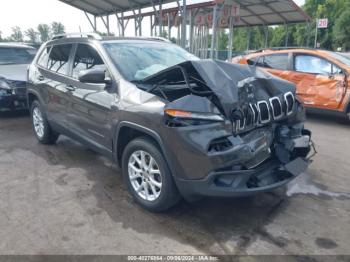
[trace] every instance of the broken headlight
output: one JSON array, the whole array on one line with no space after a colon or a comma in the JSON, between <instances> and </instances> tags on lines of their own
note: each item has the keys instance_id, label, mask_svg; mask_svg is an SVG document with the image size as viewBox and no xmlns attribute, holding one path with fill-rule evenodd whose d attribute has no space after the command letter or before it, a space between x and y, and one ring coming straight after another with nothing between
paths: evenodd
<instances>
[{"instance_id":1,"label":"broken headlight","mask_svg":"<svg viewBox=\"0 0 350 262\"><path fill-rule=\"evenodd\" d=\"M167 109L164 111L167 125L174 127L193 125L210 124L208 123L217 122L223 122L224 118L220 115L211 113L193 112L186 111L182 110L172 109Z\"/></svg>"}]
</instances>

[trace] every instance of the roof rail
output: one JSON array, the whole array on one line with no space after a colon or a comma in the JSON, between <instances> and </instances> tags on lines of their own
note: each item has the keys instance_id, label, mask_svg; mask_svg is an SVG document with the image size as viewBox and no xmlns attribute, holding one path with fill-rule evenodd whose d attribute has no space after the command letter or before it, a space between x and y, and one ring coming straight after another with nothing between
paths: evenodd
<instances>
[{"instance_id":1,"label":"roof rail","mask_svg":"<svg viewBox=\"0 0 350 262\"><path fill-rule=\"evenodd\" d=\"M89 38L97 40L102 40L102 38L100 34L96 33L82 33L78 32L80 33L75 33L63 34L55 35L50 39L52 40L56 40L66 38Z\"/></svg>"},{"instance_id":2,"label":"roof rail","mask_svg":"<svg viewBox=\"0 0 350 262\"><path fill-rule=\"evenodd\" d=\"M163 37L155 37L151 36L153 37L146 37L146 39L155 40L166 42L170 43L171 41Z\"/></svg>"},{"instance_id":3,"label":"roof rail","mask_svg":"<svg viewBox=\"0 0 350 262\"><path fill-rule=\"evenodd\" d=\"M256 53L268 51L270 50L275 51L283 50L298 49L302 49L315 50L315 48L309 47L297 46L295 47L274 47L266 48L254 51L253 53ZM319 50L321 49L316 49Z\"/></svg>"}]
</instances>

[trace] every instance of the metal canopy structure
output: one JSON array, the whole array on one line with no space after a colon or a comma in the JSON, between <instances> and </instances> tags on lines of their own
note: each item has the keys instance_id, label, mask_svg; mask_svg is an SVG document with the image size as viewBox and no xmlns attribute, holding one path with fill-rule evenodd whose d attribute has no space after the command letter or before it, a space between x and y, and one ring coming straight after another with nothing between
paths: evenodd
<instances>
[{"instance_id":1,"label":"metal canopy structure","mask_svg":"<svg viewBox=\"0 0 350 262\"><path fill-rule=\"evenodd\" d=\"M136 9L150 7L152 6L152 2L156 5L164 4L166 3L175 2L175 0L153 0L155 1L145 0L58 0L60 1L77 8L92 15L97 16L102 16L111 15L117 12L123 12L132 11Z\"/></svg>"},{"instance_id":2,"label":"metal canopy structure","mask_svg":"<svg viewBox=\"0 0 350 262\"><path fill-rule=\"evenodd\" d=\"M211 48L210 57L213 58L217 57L218 36L217 31L223 29L229 29L229 36L228 57L232 57L233 29L237 27L247 27L248 31L248 38L247 49L249 49L250 44L250 28L253 26L260 26L265 28L265 47L268 42L268 26L277 25L286 25L286 38L285 42L287 47L289 37L288 24L303 23L307 24L307 34L306 38L308 44L311 18L292 0L217 0L187 5L185 0L162 0L58 0L84 11L94 31L97 31L97 19L100 18L105 26L109 35L110 33L110 16L114 14L117 19L119 36L124 36L126 28L130 20L134 20L135 36L142 36L142 26L145 16L150 18L151 35L163 36L164 26L168 27L168 37L171 38L171 29L173 26L178 27L177 41L182 47L187 48L193 53L204 58L207 58L207 51L202 51L208 46L209 32L211 32ZM176 3L175 7L163 9L163 4ZM198 50L202 50L201 54Z\"/></svg>"}]
</instances>

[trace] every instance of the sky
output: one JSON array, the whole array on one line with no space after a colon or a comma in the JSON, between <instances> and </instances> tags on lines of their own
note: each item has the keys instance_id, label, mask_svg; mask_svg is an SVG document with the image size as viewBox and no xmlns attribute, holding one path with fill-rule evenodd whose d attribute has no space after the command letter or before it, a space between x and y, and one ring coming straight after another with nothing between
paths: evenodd
<instances>
[{"instance_id":1,"label":"sky","mask_svg":"<svg viewBox=\"0 0 350 262\"><path fill-rule=\"evenodd\" d=\"M38 24L43 23L51 24L54 21L62 22L65 26L67 32L79 32L80 30L84 32L91 32L92 29L83 12L75 8L56 0L2 0L0 6L0 29L3 37L7 37L11 35L11 27L18 26L24 31L30 28L36 28ZM117 22L115 16L110 21L112 32L117 33ZM126 34L131 36L134 34L133 23L129 23ZM98 30L103 31L106 29L100 20L98 23ZM143 28L145 36L149 34L149 26ZM299 5L304 4L305 0L293 0ZM145 21L145 25L149 25L149 21ZM190 0L190 3L199 0Z\"/></svg>"}]
</instances>

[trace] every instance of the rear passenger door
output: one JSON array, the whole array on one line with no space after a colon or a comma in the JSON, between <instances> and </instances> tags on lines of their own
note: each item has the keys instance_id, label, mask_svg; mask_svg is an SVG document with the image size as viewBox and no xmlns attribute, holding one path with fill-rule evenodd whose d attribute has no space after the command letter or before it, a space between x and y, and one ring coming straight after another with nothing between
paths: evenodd
<instances>
[{"instance_id":1,"label":"rear passenger door","mask_svg":"<svg viewBox=\"0 0 350 262\"><path fill-rule=\"evenodd\" d=\"M79 74L82 70L93 69L102 69L106 71L106 78L112 78L109 74L107 67L101 56L93 46L88 44L78 44L76 47L76 51L73 59L71 75L73 80L71 84L74 89L72 92L72 102L70 110L70 114L69 123L72 130L87 142L103 153L112 153L112 148L111 127L112 123L111 119L112 107L115 103L116 99L116 89L114 84L107 85L105 90L94 89L92 84L86 83L81 83L79 80Z\"/></svg>"},{"instance_id":2,"label":"rear passenger door","mask_svg":"<svg viewBox=\"0 0 350 262\"><path fill-rule=\"evenodd\" d=\"M261 56L259 58L256 62L256 66L262 67L267 71L272 74L278 77L280 77L284 79L288 78L290 67L290 53L276 53L278 54L273 54Z\"/></svg>"},{"instance_id":3,"label":"rear passenger door","mask_svg":"<svg viewBox=\"0 0 350 262\"><path fill-rule=\"evenodd\" d=\"M340 105L346 90L346 81L345 76L340 68L324 58L318 56L307 54L298 53L294 55L294 68L297 73L292 77L291 81L297 84L297 93L298 95L306 106L327 109L337 109Z\"/></svg>"},{"instance_id":4,"label":"rear passenger door","mask_svg":"<svg viewBox=\"0 0 350 262\"><path fill-rule=\"evenodd\" d=\"M38 61L38 69L34 78L36 82L36 86L39 86L41 97L43 98L47 116L49 120L53 125L56 124L64 128L67 124L67 118L70 96L70 91L67 87L67 83L69 80L69 67L70 69L69 59L72 54L73 46L72 44L62 44L58 45L55 45L51 48L45 48Z\"/></svg>"}]
</instances>

